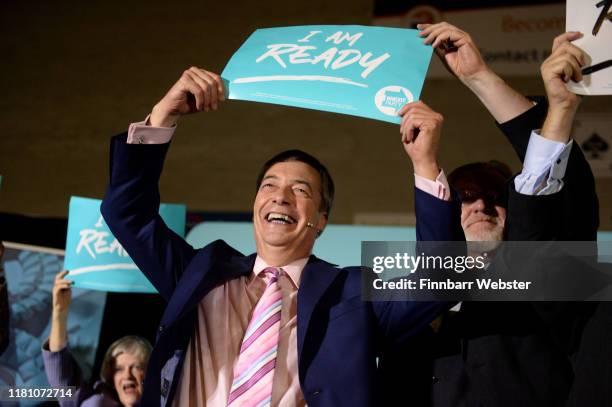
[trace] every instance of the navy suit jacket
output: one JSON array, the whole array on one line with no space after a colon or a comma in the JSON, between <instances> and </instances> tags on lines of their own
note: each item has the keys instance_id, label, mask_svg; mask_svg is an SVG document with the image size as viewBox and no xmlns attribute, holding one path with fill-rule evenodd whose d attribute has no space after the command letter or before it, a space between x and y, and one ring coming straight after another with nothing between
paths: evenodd
<instances>
[{"instance_id":1,"label":"navy suit jacket","mask_svg":"<svg viewBox=\"0 0 612 407\"><path fill-rule=\"evenodd\" d=\"M156 343L149 362L141 403L147 406L168 403L172 398L181 372L184 355L196 323L197 305L211 289L229 280L251 273L256 255L244 256L220 239L200 249L194 249L181 238L169 230L158 215L159 200L158 181L169 144L153 145L125 144L126 134L114 137L111 144L110 182L101 210L107 224L138 266L167 301L167 306L160 324ZM361 273L359 267L339 268L312 255L303 272L298 294L297 327L299 378L304 397L309 406L376 406L380 398L376 358L383 355L389 344L403 343L449 305L441 302L366 302L361 299ZM451 240L456 232L455 221L459 209L440 204L431 223L418 226L418 234L422 240L428 240L428 233L432 230L444 240ZM417 191L417 206L424 194Z\"/></svg>"}]
</instances>

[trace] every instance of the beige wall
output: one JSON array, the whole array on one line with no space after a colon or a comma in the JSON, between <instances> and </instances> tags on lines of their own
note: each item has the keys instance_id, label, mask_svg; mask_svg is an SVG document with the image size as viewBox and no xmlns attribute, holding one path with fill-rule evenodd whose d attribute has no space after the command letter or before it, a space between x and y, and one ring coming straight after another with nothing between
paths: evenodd
<instances>
[{"instance_id":1,"label":"beige wall","mask_svg":"<svg viewBox=\"0 0 612 407\"><path fill-rule=\"evenodd\" d=\"M276 0L264 2L233 1L229 2L186 1L177 9L162 1L98 2L4 2L0 16L2 67L0 109L0 172L5 176L0 199L0 211L66 217L69 195L101 197L108 177L108 137L125 129L130 121L141 120L186 67L196 64L220 72L231 54L254 29L259 27L306 24L370 24L372 6L370 0L286 2ZM170 153L162 181L162 196L165 201L186 203L190 209L207 210L248 211L251 207L256 172L265 159L284 148L296 147L311 152L329 166L339 190L332 219L333 223L351 223L356 213L383 212L407 213L412 211L412 172L402 148L397 125L327 113L253 103L230 101L214 114L201 114L182 120ZM519 165L489 117L467 91L454 81L428 80L422 98L446 116L442 163L447 169L465 162L495 158L507 160L516 170ZM598 183L602 209L602 226L612 229L612 181ZM510 82L526 93L541 93L541 85L537 79L523 79ZM588 109L611 111L610 98L587 100Z\"/></svg>"}]
</instances>

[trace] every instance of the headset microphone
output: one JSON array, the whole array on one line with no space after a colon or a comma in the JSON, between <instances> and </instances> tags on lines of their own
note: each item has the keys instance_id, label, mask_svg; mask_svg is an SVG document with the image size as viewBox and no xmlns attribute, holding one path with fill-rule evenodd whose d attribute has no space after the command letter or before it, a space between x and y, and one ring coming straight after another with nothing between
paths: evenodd
<instances>
[{"instance_id":1,"label":"headset microphone","mask_svg":"<svg viewBox=\"0 0 612 407\"><path fill-rule=\"evenodd\" d=\"M317 237L321 235L322 231L321 229L317 229L313 223L309 221L308 221L306 225L308 227L316 230L316 233Z\"/></svg>"}]
</instances>

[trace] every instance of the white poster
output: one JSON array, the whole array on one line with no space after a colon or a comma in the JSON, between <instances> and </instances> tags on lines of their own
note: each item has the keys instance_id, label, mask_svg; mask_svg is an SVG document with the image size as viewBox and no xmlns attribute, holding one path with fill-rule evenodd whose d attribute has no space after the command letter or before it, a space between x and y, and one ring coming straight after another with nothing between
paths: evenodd
<instances>
[{"instance_id":1,"label":"white poster","mask_svg":"<svg viewBox=\"0 0 612 407\"><path fill-rule=\"evenodd\" d=\"M587 95L612 95L612 0L567 0L567 31L580 31L585 35L574 43L583 49L588 56L588 60L583 70L583 80L579 83L570 82L569 89L578 94Z\"/></svg>"}]
</instances>

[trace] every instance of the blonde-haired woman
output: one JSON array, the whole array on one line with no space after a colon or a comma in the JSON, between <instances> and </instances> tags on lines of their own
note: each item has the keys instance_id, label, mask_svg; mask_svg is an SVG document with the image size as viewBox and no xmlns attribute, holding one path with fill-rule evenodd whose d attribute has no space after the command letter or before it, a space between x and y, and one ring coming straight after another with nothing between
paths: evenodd
<instances>
[{"instance_id":1,"label":"blonde-haired woman","mask_svg":"<svg viewBox=\"0 0 612 407\"><path fill-rule=\"evenodd\" d=\"M142 393L142 385L152 345L145 339L137 336L125 336L114 342L108 349L104 357L100 374L101 380L91 385L84 380L78 365L72 356L68 345L67 326L69 307L71 300L71 289L72 281L65 279L69 271L62 271L56 275L53 291L53 305L50 335L48 341L43 344L43 354L45 369L49 383L53 387L66 386L76 386L76 396L70 401L60 401L60 405L67 406L98 407L133 406L140 400Z\"/></svg>"}]
</instances>

